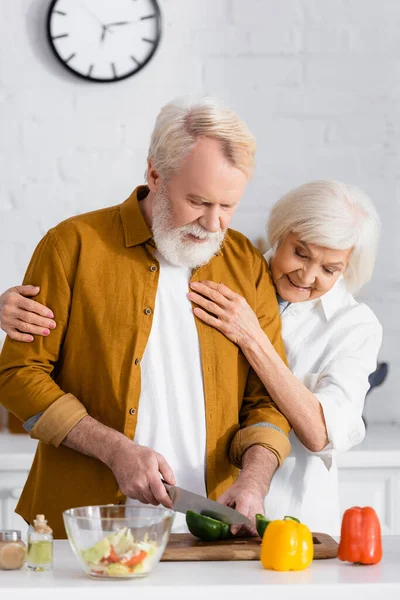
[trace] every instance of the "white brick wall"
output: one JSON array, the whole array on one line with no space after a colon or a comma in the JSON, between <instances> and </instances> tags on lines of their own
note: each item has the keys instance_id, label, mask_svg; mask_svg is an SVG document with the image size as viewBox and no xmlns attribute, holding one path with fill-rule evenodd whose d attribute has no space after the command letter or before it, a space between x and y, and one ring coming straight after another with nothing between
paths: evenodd
<instances>
[{"instance_id":1,"label":"white brick wall","mask_svg":"<svg viewBox=\"0 0 400 600\"><path fill-rule=\"evenodd\" d=\"M70 215L121 202L143 178L147 145L153 122L160 106L176 95L193 92L207 92L219 96L239 112L258 137L257 172L234 219L234 225L254 240L262 234L269 208L282 192L311 178L338 178L361 186L374 198L382 218L384 230L374 281L365 289L364 297L382 321L386 335L380 357L391 362L390 380L368 398L367 415L371 420L400 421L400 355L398 349L400 334L400 270L399 266L400 184L400 164L398 157L400 134L400 38L399 34L400 2L391 0L160 0L164 21L164 34L160 49L147 67L139 75L114 85L88 84L72 77L56 63L47 46L44 31L44 20L49 0L3 1L0 25L0 254L0 290L20 281L36 243L50 227Z\"/></svg>"}]
</instances>

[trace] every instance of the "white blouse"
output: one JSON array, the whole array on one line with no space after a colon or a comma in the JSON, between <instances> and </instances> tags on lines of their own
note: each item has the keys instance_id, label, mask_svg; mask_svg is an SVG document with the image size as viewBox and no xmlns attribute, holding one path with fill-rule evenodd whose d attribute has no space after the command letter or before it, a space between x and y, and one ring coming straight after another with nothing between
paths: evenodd
<instances>
[{"instance_id":1,"label":"white blouse","mask_svg":"<svg viewBox=\"0 0 400 600\"><path fill-rule=\"evenodd\" d=\"M289 367L294 374L318 399L322 406L328 434L329 444L320 452L312 452L303 445L292 430L290 434L291 454L275 474L265 501L265 515L270 519L280 519L287 515L297 517L314 531L340 535L340 517L337 469L335 455L348 450L363 440L365 431L362 415L366 393L369 388L368 376L376 369L377 357L382 341L382 327L373 312L364 304L358 303L347 289L344 278L340 277L332 289L320 298L306 302L290 304L282 313L282 331Z\"/></svg>"}]
</instances>

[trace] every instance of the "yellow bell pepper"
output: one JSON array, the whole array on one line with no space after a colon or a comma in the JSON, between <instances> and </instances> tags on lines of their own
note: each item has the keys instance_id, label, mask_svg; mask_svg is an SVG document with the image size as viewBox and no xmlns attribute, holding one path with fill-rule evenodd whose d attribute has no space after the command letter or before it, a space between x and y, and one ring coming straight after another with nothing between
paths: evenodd
<instances>
[{"instance_id":1,"label":"yellow bell pepper","mask_svg":"<svg viewBox=\"0 0 400 600\"><path fill-rule=\"evenodd\" d=\"M265 531L262 541L260 558L262 565L265 569L270 569L278 571L302 570L308 567L312 562L314 553L312 535L309 529L306 525L291 517L285 517L284 520L277 520L271 521Z\"/></svg>"}]
</instances>

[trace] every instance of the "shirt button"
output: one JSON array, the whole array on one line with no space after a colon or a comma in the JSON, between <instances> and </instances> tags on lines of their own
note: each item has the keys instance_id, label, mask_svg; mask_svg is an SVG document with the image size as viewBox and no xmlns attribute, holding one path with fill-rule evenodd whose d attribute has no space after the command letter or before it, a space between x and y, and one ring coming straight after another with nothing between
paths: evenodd
<instances>
[{"instance_id":1,"label":"shirt button","mask_svg":"<svg viewBox=\"0 0 400 600\"><path fill-rule=\"evenodd\" d=\"M136 358L134 362L136 366L137 365L140 363L140 359L138 358Z\"/></svg>"},{"instance_id":2,"label":"shirt button","mask_svg":"<svg viewBox=\"0 0 400 600\"><path fill-rule=\"evenodd\" d=\"M150 267L150 271L154 272L157 271L157 266L155 265L151 265Z\"/></svg>"},{"instance_id":3,"label":"shirt button","mask_svg":"<svg viewBox=\"0 0 400 600\"><path fill-rule=\"evenodd\" d=\"M144 312L147 316L148 315L152 314L152 309L148 308L145 308Z\"/></svg>"},{"instance_id":4,"label":"shirt button","mask_svg":"<svg viewBox=\"0 0 400 600\"><path fill-rule=\"evenodd\" d=\"M131 408L129 411L130 416L131 415L135 415L136 411L136 410L135 408Z\"/></svg>"}]
</instances>

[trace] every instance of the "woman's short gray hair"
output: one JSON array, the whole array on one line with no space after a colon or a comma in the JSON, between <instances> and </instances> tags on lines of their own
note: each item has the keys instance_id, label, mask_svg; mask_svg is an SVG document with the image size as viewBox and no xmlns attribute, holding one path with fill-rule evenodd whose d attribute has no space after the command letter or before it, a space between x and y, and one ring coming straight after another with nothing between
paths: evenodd
<instances>
[{"instance_id":1,"label":"woman's short gray hair","mask_svg":"<svg viewBox=\"0 0 400 600\"><path fill-rule=\"evenodd\" d=\"M215 139L220 141L225 156L233 165L251 175L253 170L256 145L255 139L244 122L230 109L214 98L208 97L197 99L188 96L175 99L163 107L157 117L148 152L148 159L151 159L154 167L165 180L170 174L179 170L183 162L193 148L197 138L202 136Z\"/></svg>"},{"instance_id":2,"label":"woman's short gray hair","mask_svg":"<svg viewBox=\"0 0 400 600\"><path fill-rule=\"evenodd\" d=\"M270 247L275 248L291 232L297 233L304 242L334 249L353 248L344 277L350 290L355 294L372 276L378 246L380 231L380 220L371 200L364 192L357 187L330 180L321 180L308 183L296 188L285 195L273 206L267 224L267 237Z\"/></svg>"}]
</instances>

